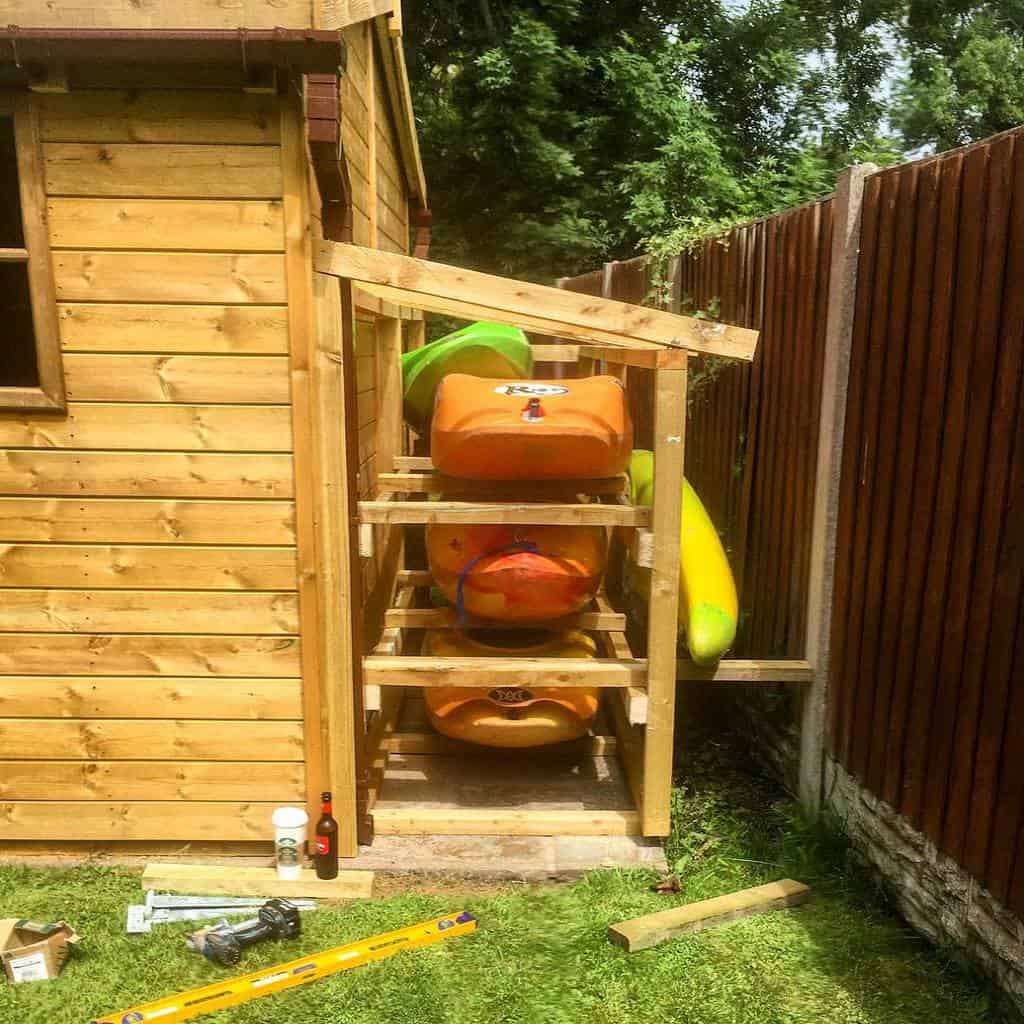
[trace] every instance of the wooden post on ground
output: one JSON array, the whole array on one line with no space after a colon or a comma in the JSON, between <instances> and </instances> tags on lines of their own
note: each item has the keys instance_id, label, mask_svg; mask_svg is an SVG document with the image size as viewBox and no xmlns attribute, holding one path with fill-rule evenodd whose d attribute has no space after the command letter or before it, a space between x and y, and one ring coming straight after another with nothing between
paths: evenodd
<instances>
[{"instance_id":1,"label":"wooden post on ground","mask_svg":"<svg viewBox=\"0 0 1024 1024\"><path fill-rule=\"evenodd\" d=\"M648 683L648 713L645 733L642 826L645 835L662 836L669 834L676 688L676 661L680 567L681 493L685 446L687 372L684 363L681 369L658 369L654 371L654 449L655 481L652 513L653 549L647 633Z\"/></svg>"},{"instance_id":2,"label":"wooden post on ground","mask_svg":"<svg viewBox=\"0 0 1024 1024\"><path fill-rule=\"evenodd\" d=\"M848 167L839 177L833 202L833 230L816 476L811 538L805 655L813 670L813 680L803 694L799 772L799 799L806 812L816 817L822 805L824 769L824 740L828 691L830 635L837 517L850 354L856 294L862 200L865 179L878 168L868 163Z\"/></svg>"}]
</instances>

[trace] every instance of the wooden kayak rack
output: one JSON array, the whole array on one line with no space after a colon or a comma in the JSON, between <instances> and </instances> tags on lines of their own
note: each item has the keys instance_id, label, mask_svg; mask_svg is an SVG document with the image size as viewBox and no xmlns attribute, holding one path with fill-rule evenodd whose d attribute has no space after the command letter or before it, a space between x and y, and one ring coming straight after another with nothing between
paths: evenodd
<instances>
[{"instance_id":1,"label":"wooden kayak rack","mask_svg":"<svg viewBox=\"0 0 1024 1024\"><path fill-rule=\"evenodd\" d=\"M362 613L364 652L359 663L357 706L363 721L364 810L377 834L664 835L669 833L677 661L681 495L685 447L687 358L693 353L752 359L757 335L752 331L343 244L322 242L316 269L341 279L343 310L356 310L354 319L343 315L343 361L373 354L377 361L372 440L359 430L346 429L347 459L358 466L357 499L349 505L364 592L353 611ZM515 482L454 482L438 474L402 421L402 351L423 343L423 324L409 309L508 323L545 336L534 348L535 363L555 367L547 376L615 375L632 391L641 389L654 413L651 438L658 478L652 507L632 506L626 477L585 481ZM641 530L651 579L646 629L639 632L640 656L629 642L639 636L621 606L614 579L609 578L589 608L558 622L531 625L584 628L600 641L598 659L425 657L419 653L424 629L453 627L453 612L429 606L430 574L407 562L407 529L433 523L582 524L603 526L626 551L639 549L630 539ZM516 685L589 686L606 690L594 735L576 745L581 758L566 768L544 750L488 752L437 736L426 723L414 687L494 685L496 681ZM694 672L694 677L757 678L758 663L724 663L714 672ZM361 325L358 310L373 306L375 317Z\"/></svg>"}]
</instances>

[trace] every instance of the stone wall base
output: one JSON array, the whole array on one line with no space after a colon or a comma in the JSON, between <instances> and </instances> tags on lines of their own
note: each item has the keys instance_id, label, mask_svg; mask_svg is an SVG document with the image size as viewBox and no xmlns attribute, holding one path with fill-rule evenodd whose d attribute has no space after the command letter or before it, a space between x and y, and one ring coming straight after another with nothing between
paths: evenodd
<instances>
[{"instance_id":1,"label":"stone wall base","mask_svg":"<svg viewBox=\"0 0 1024 1024\"><path fill-rule=\"evenodd\" d=\"M897 910L913 928L952 955L982 970L1005 996L999 1009L1004 1020L1024 1022L1024 923L992 897L977 881L885 802L868 792L830 756L826 761L826 791L828 803L844 823L854 849L872 871Z\"/></svg>"}]
</instances>

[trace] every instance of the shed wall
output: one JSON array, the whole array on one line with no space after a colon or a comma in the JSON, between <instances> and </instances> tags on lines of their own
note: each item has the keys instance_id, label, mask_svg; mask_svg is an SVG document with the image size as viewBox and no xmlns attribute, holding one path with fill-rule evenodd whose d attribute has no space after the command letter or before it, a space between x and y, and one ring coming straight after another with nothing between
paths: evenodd
<instances>
[{"instance_id":1,"label":"shed wall","mask_svg":"<svg viewBox=\"0 0 1024 1024\"><path fill-rule=\"evenodd\" d=\"M49 224L69 401L68 418L3 416L0 423L0 743L0 811L6 839L266 839L270 807L285 801L305 803L279 110L277 97L222 93L107 93L40 96Z\"/></svg>"}]
</instances>

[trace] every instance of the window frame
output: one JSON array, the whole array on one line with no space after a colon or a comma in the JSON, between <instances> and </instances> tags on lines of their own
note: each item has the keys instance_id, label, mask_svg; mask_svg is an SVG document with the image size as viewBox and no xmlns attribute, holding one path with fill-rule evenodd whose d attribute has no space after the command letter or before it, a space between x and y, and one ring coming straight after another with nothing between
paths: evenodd
<instances>
[{"instance_id":1,"label":"window frame","mask_svg":"<svg viewBox=\"0 0 1024 1024\"><path fill-rule=\"evenodd\" d=\"M0 412L66 412L66 398L55 289L49 239L43 155L38 110L30 93L0 93L0 116L13 118L24 248L0 248L0 260L26 263L31 306L36 360L39 382L37 386L0 386Z\"/></svg>"}]
</instances>

